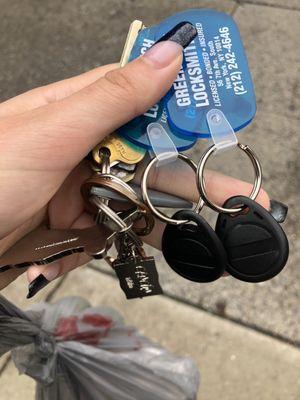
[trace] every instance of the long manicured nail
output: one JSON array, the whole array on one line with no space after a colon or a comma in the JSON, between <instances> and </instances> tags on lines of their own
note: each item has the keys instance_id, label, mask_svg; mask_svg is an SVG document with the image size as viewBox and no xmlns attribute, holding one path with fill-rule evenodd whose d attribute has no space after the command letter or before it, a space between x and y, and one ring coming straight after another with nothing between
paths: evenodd
<instances>
[{"instance_id":1,"label":"long manicured nail","mask_svg":"<svg viewBox=\"0 0 300 400\"><path fill-rule=\"evenodd\" d=\"M143 57L146 61L151 63L154 67L158 69L166 67L182 54L183 48L187 46L194 38L197 34L196 30L192 24L184 22L177 25L171 30L156 42L150 49L145 52Z\"/></svg>"},{"instance_id":2,"label":"long manicured nail","mask_svg":"<svg viewBox=\"0 0 300 400\"><path fill-rule=\"evenodd\" d=\"M155 42L157 43L165 41L172 41L179 44L180 45L184 48L186 48L197 35L197 31L195 27L195 26L188 22L185 21L178 24L163 36L157 41Z\"/></svg>"},{"instance_id":3,"label":"long manicured nail","mask_svg":"<svg viewBox=\"0 0 300 400\"><path fill-rule=\"evenodd\" d=\"M274 219L279 223L283 223L285 220L287 216L288 212L288 206L281 202L274 200L270 200L270 212Z\"/></svg>"},{"instance_id":4,"label":"long manicured nail","mask_svg":"<svg viewBox=\"0 0 300 400\"><path fill-rule=\"evenodd\" d=\"M44 275L42 274L41 274L36 278L29 284L28 289L27 299L31 298L38 292L46 286L47 286L50 281L46 279Z\"/></svg>"},{"instance_id":5,"label":"long manicured nail","mask_svg":"<svg viewBox=\"0 0 300 400\"><path fill-rule=\"evenodd\" d=\"M57 264L52 264L54 265L50 265L42 272L44 273L39 275L29 284L28 289L27 299L31 298L38 292L46 286L59 275L60 270L60 266Z\"/></svg>"}]
</instances>

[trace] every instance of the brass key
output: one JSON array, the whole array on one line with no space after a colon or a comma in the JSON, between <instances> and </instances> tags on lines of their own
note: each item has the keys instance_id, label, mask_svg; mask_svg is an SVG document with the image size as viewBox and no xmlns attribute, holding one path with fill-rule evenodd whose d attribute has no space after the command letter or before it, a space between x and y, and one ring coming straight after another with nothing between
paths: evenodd
<instances>
[{"instance_id":1,"label":"brass key","mask_svg":"<svg viewBox=\"0 0 300 400\"><path fill-rule=\"evenodd\" d=\"M123 162L129 164L136 164L142 160L146 154L146 150L132 144L125 139L121 136L114 132L106 138L93 149L92 153L95 163L100 164L101 160L99 153L100 148L105 147L109 149L111 153L111 167L119 163L117 162ZM127 36L120 62L120 66L122 67L128 63L131 51L135 42L137 37L140 30L145 28L142 21L136 20L131 23ZM133 179L131 177L127 180ZM133 173L132 177L135 175Z\"/></svg>"},{"instance_id":2,"label":"brass key","mask_svg":"<svg viewBox=\"0 0 300 400\"><path fill-rule=\"evenodd\" d=\"M133 47L140 30L144 29L145 27L142 21L136 20L134 20L130 25L125 44L121 58L120 62L120 66L122 67L128 63L131 51Z\"/></svg>"},{"instance_id":3,"label":"brass key","mask_svg":"<svg viewBox=\"0 0 300 400\"><path fill-rule=\"evenodd\" d=\"M101 164L102 162L101 156L99 150L104 147L110 149L110 166L113 166L121 162L128 164L136 164L144 158L146 151L139 147L135 146L121 137L117 133L112 133L94 148L92 154L93 154L93 158L96 163Z\"/></svg>"}]
</instances>

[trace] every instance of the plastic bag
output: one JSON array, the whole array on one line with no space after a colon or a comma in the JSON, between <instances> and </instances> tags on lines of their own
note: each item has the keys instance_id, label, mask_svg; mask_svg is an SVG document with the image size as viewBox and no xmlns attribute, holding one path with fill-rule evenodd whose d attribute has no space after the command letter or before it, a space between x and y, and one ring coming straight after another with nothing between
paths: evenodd
<instances>
[{"instance_id":1,"label":"plastic bag","mask_svg":"<svg viewBox=\"0 0 300 400\"><path fill-rule=\"evenodd\" d=\"M0 356L12 349L12 358L20 373L24 373L37 380L36 400L181 400L192 400L196 398L199 384L199 375L198 370L192 359L174 356L138 333L135 328L125 325L122 318L115 310L104 307L92 307L84 299L77 297L68 297L54 304L40 303L27 312L23 312L0 295Z\"/></svg>"}]
</instances>

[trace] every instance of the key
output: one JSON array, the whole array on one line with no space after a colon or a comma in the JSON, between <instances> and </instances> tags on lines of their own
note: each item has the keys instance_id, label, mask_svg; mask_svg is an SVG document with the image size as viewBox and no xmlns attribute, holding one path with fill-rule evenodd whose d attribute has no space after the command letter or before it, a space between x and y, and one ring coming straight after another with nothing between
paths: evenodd
<instances>
[{"instance_id":1,"label":"key","mask_svg":"<svg viewBox=\"0 0 300 400\"><path fill-rule=\"evenodd\" d=\"M37 228L18 241L14 246L6 251L0 258L0 273L12 268L24 268L33 265L43 265L53 262L71 254L79 252L84 252L96 259L100 259L106 256L107 252L112 245L118 233L127 224L131 224L138 218L138 214L136 210L125 213L123 221L124 225L120 226L117 223L110 226L104 224L100 224L84 229L73 229L61 230L53 229L49 230L45 226Z\"/></svg>"},{"instance_id":2,"label":"key","mask_svg":"<svg viewBox=\"0 0 300 400\"><path fill-rule=\"evenodd\" d=\"M137 38L140 31L145 28L145 27L142 21L138 20L134 20L130 25L125 44L121 58L120 62L120 66L122 67L127 64L129 60L130 54Z\"/></svg>"},{"instance_id":3,"label":"key","mask_svg":"<svg viewBox=\"0 0 300 400\"><path fill-rule=\"evenodd\" d=\"M127 164L123 162L118 162L118 164L114 167L120 170L127 171L127 172L131 172L135 173L137 168L137 164Z\"/></svg>"},{"instance_id":4,"label":"key","mask_svg":"<svg viewBox=\"0 0 300 400\"><path fill-rule=\"evenodd\" d=\"M131 171L119 167L119 164L115 165L116 166L111 167L111 174L121 179L125 182L129 182L133 180L135 176L136 168L136 167Z\"/></svg>"},{"instance_id":5,"label":"key","mask_svg":"<svg viewBox=\"0 0 300 400\"><path fill-rule=\"evenodd\" d=\"M228 262L226 269L231 275L240 280L248 282L260 282L268 280L279 274L286 264L289 253L289 247L288 240L282 228L269 212L256 202L244 196L235 196L226 201L224 207L232 208L242 205L246 207L241 213L232 215L228 214L219 214L216 225L216 232L222 242L227 252Z\"/></svg>"},{"instance_id":6,"label":"key","mask_svg":"<svg viewBox=\"0 0 300 400\"><path fill-rule=\"evenodd\" d=\"M123 163L119 163L114 166L109 168L111 169L110 170L111 174L121 179L125 182L129 182L129 181L133 180L134 176L135 176L137 165L135 164L131 164L133 165ZM102 172L102 164L98 164L90 160L90 166L93 172L101 174ZM102 150L104 149L103 147Z\"/></svg>"},{"instance_id":7,"label":"key","mask_svg":"<svg viewBox=\"0 0 300 400\"><path fill-rule=\"evenodd\" d=\"M196 212L189 210L181 210L172 217L178 220L187 220L195 224L188 223L179 225L167 224L162 237L162 251L165 259L168 264L174 271L185 279L197 282L211 282L221 277L225 271L227 259L225 250L220 240L210 225Z\"/></svg>"},{"instance_id":8,"label":"key","mask_svg":"<svg viewBox=\"0 0 300 400\"><path fill-rule=\"evenodd\" d=\"M162 192L148 189L148 194L150 199L152 203L155 207L172 208L182 208L180 209L186 208L188 209L193 207L193 203L179 197L175 196ZM117 193L102 187L95 187L97 186L91 188L91 194L101 197L119 201L122 202L127 202L128 200L123 196ZM141 188L135 184L130 184L130 187L134 189L141 201L142 199Z\"/></svg>"},{"instance_id":9,"label":"key","mask_svg":"<svg viewBox=\"0 0 300 400\"><path fill-rule=\"evenodd\" d=\"M116 133L112 133L94 148L92 152L93 158L96 163L101 164L102 160L99 151L102 148L108 148L110 152L110 166L112 167L120 162L128 164L136 164L142 160L145 156L146 150L132 144L125 139L120 136Z\"/></svg>"},{"instance_id":10,"label":"key","mask_svg":"<svg viewBox=\"0 0 300 400\"><path fill-rule=\"evenodd\" d=\"M146 257L145 253L141 245L134 242L126 233L118 236L118 258L112 262L112 266L119 280L120 286L125 294L127 299L141 298L154 295L161 294L163 293L162 289L159 283L159 279L154 258L152 257Z\"/></svg>"},{"instance_id":11,"label":"key","mask_svg":"<svg viewBox=\"0 0 300 400\"><path fill-rule=\"evenodd\" d=\"M62 230L52 229L50 230L45 227L41 227L31 232L19 241L11 248L6 251L0 258L0 273L12 268L24 268L33 265L44 265L58 260L73 253L85 252L90 255L96 258L101 258L105 256L107 251L111 246L116 233L102 223L85 229L76 229Z\"/></svg>"},{"instance_id":12,"label":"key","mask_svg":"<svg viewBox=\"0 0 300 400\"><path fill-rule=\"evenodd\" d=\"M92 153L92 157L96 164L101 164L101 157L99 153L100 148L105 147L109 149L111 154L110 161L112 167L119 163L122 163L124 169L124 164L129 165L136 164L142 160L146 154L146 150L138 146L135 146L115 132L111 134L93 149ZM145 28L142 22L138 20L134 20L130 26L123 51L120 62L120 66L122 67L128 62L131 51L140 31ZM133 179L135 170L130 174L123 174L122 179L126 180L126 182Z\"/></svg>"}]
</instances>

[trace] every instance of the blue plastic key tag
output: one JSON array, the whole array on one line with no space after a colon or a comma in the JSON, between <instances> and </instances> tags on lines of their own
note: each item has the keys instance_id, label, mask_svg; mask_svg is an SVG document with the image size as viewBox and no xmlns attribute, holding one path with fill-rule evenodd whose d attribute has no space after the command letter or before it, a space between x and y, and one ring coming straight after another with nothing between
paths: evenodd
<instances>
[{"instance_id":1,"label":"blue plastic key tag","mask_svg":"<svg viewBox=\"0 0 300 400\"><path fill-rule=\"evenodd\" d=\"M145 114L131 121L119 130L121 134L134 143L148 149L151 148L146 132L148 124L155 122L163 123L165 128L178 150L185 150L193 145L197 138L211 138L210 128L207 122L207 115L209 111L215 109L220 111L225 117L234 132L239 130L249 124L255 115L256 105L254 90L246 56L237 26L230 15L212 10L198 9L192 9L175 14L155 26L141 30L131 52L130 60L134 59L141 55L174 26L183 21L188 21L196 27L198 35L184 51L184 56L182 68L172 87L163 99Z\"/></svg>"},{"instance_id":2,"label":"blue plastic key tag","mask_svg":"<svg viewBox=\"0 0 300 400\"><path fill-rule=\"evenodd\" d=\"M256 105L254 90L252 80L240 35L236 24L230 15L211 10L188 10L170 17L157 27L156 35L161 36L173 26L184 19L194 24L199 34L184 51L184 57L183 66L171 89L165 97L164 101L167 111L171 128L188 135L196 135L201 138L210 136L209 128L206 119L206 115L210 109L219 109L226 117L233 130L237 131L249 124L255 115Z\"/></svg>"}]
</instances>

